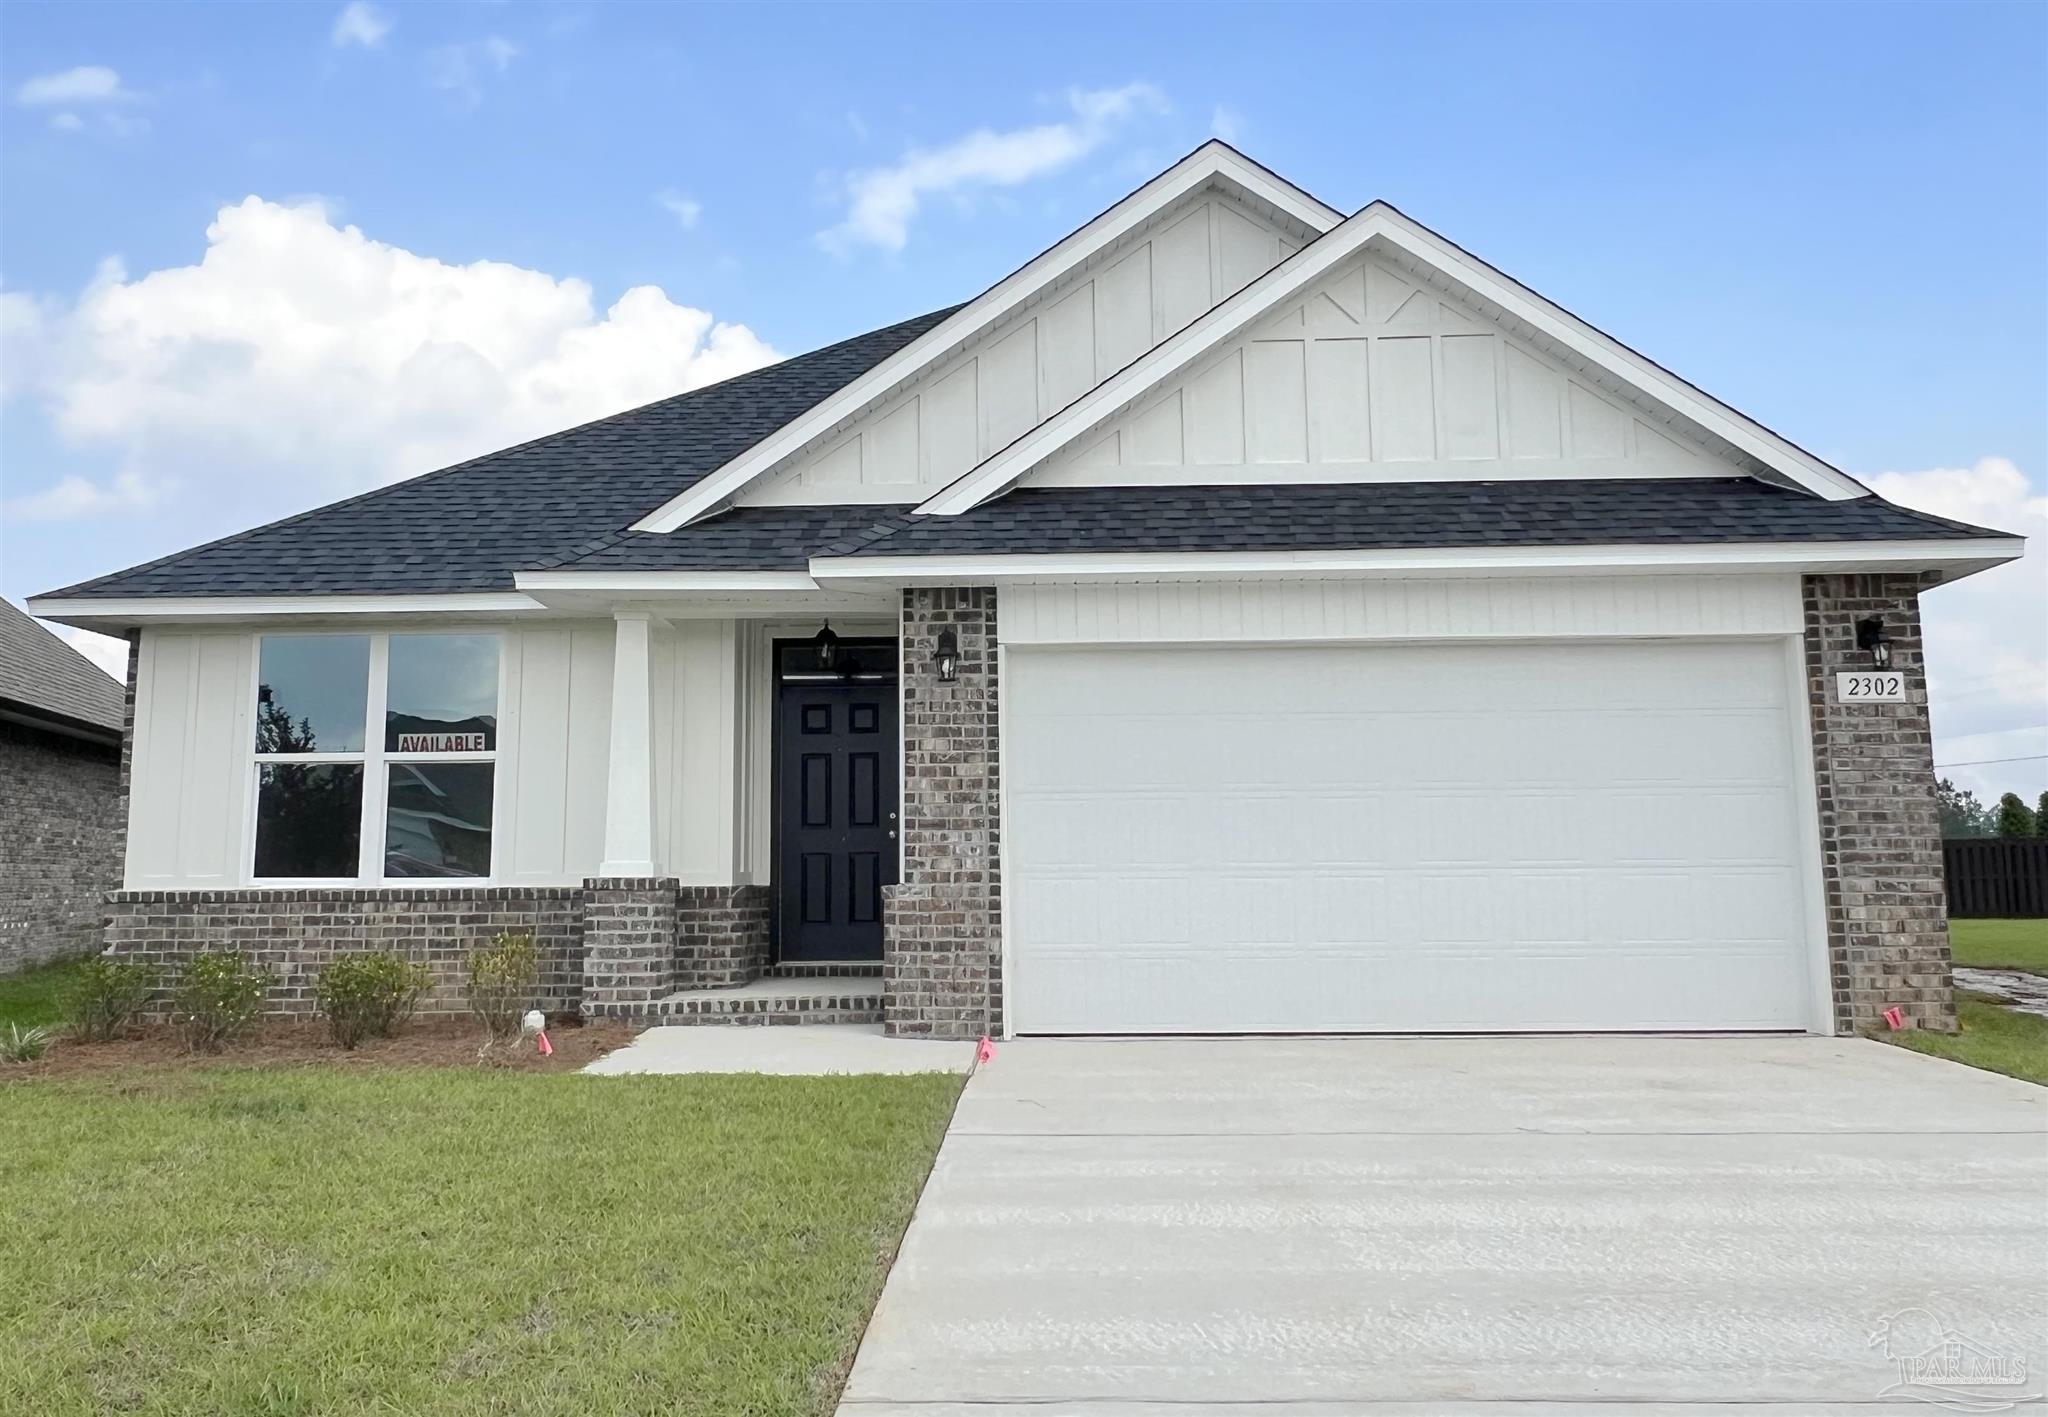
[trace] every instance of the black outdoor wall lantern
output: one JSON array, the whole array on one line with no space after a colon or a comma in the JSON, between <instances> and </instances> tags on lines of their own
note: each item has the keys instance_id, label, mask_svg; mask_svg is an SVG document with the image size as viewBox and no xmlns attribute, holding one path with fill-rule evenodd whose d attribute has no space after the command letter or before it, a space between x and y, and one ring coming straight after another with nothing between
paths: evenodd
<instances>
[{"instance_id":1,"label":"black outdoor wall lantern","mask_svg":"<svg viewBox=\"0 0 2048 1417\"><path fill-rule=\"evenodd\" d=\"M957 682L959 653L957 634L948 627L939 632L934 662L938 682L951 683Z\"/></svg>"},{"instance_id":2,"label":"black outdoor wall lantern","mask_svg":"<svg viewBox=\"0 0 2048 1417\"><path fill-rule=\"evenodd\" d=\"M817 667L822 670L829 670L833 668L837 659L839 637L830 628L828 619L813 640Z\"/></svg>"},{"instance_id":3,"label":"black outdoor wall lantern","mask_svg":"<svg viewBox=\"0 0 2048 1417\"><path fill-rule=\"evenodd\" d=\"M1884 623L1881 618L1873 617L1859 620L1856 625L1856 642L1858 648L1870 654L1873 667L1879 670L1889 669L1891 662L1891 643L1885 633Z\"/></svg>"}]
</instances>

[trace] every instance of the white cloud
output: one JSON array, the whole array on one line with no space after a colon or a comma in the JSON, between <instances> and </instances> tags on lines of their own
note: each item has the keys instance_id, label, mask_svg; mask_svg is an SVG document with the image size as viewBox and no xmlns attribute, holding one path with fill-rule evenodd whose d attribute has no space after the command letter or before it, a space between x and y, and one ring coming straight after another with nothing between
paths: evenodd
<instances>
[{"instance_id":1,"label":"white cloud","mask_svg":"<svg viewBox=\"0 0 2048 1417\"><path fill-rule=\"evenodd\" d=\"M126 685L127 678L129 647L125 640L48 621L41 621L44 625L120 684Z\"/></svg>"},{"instance_id":2,"label":"white cloud","mask_svg":"<svg viewBox=\"0 0 2048 1417\"><path fill-rule=\"evenodd\" d=\"M897 253L907 244L910 226L925 199L935 196L962 195L976 189L1013 187L1060 170L1099 148L1119 125L1142 113L1166 111L1165 96L1151 84L1134 83L1112 90L1069 90L1064 99L1071 116L1060 121L1001 132L980 128L940 148L908 150L894 166L852 172L844 182L849 207L844 218L817 238L828 251L843 254L861 243Z\"/></svg>"},{"instance_id":3,"label":"white cloud","mask_svg":"<svg viewBox=\"0 0 2048 1417\"><path fill-rule=\"evenodd\" d=\"M1243 119L1239 113L1225 105L1217 105L1212 112L1210 130L1213 136L1227 143L1236 143L1242 131Z\"/></svg>"},{"instance_id":4,"label":"white cloud","mask_svg":"<svg viewBox=\"0 0 2048 1417\"><path fill-rule=\"evenodd\" d=\"M61 132L77 132L84 128L84 121L77 113L66 110L53 114L49 121L50 129Z\"/></svg>"},{"instance_id":5,"label":"white cloud","mask_svg":"<svg viewBox=\"0 0 2048 1417\"><path fill-rule=\"evenodd\" d=\"M518 45L500 36L493 35L480 40L439 47L428 54L428 77L431 84L449 94L463 107L473 108L482 102L484 80L491 75L504 73L519 53Z\"/></svg>"},{"instance_id":6,"label":"white cloud","mask_svg":"<svg viewBox=\"0 0 2048 1417\"><path fill-rule=\"evenodd\" d=\"M37 300L19 292L0 293L0 325L10 396L37 400L66 444L114 453L117 471L103 481L71 475L40 489L10 488L9 518L49 520L131 514L176 498L204 499L238 521L252 504L265 512L304 505L428 470L759 367L780 357L750 330L672 301L656 286L634 287L600 313L587 283L493 261L454 266L370 239L313 204L284 205L250 197L217 213L200 263L131 277L112 260L74 301Z\"/></svg>"},{"instance_id":7,"label":"white cloud","mask_svg":"<svg viewBox=\"0 0 2048 1417\"><path fill-rule=\"evenodd\" d=\"M330 43L337 47L358 46L371 49L380 46L394 23L387 13L367 0L352 0L337 15L330 34Z\"/></svg>"},{"instance_id":8,"label":"white cloud","mask_svg":"<svg viewBox=\"0 0 2048 1417\"><path fill-rule=\"evenodd\" d=\"M16 91L16 102L24 106L75 106L131 102L140 96L124 86L116 70L104 66L90 65L30 78L22 83Z\"/></svg>"},{"instance_id":9,"label":"white cloud","mask_svg":"<svg viewBox=\"0 0 2048 1417\"><path fill-rule=\"evenodd\" d=\"M1922 600L1937 765L2048 754L2048 587L2048 500L2010 459L1987 456L1972 466L1879 474L1862 479L1885 498L1926 512L2029 537L2028 552L2021 560L1930 591ZM2048 783L2048 761L1994 763L1942 772L1992 800L2002 791L2021 789L2030 800Z\"/></svg>"},{"instance_id":10,"label":"white cloud","mask_svg":"<svg viewBox=\"0 0 2048 1417\"><path fill-rule=\"evenodd\" d=\"M686 230L694 229L702 213L702 204L696 200L668 191L657 194L655 199L658 205L675 217L680 225Z\"/></svg>"}]
</instances>

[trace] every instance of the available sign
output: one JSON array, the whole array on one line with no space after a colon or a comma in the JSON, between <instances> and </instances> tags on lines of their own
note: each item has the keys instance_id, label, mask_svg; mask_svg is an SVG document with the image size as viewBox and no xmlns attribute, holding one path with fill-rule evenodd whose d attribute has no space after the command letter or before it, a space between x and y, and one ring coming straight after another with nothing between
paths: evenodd
<instances>
[{"instance_id":1,"label":"available sign","mask_svg":"<svg viewBox=\"0 0 2048 1417\"><path fill-rule=\"evenodd\" d=\"M1900 703L1908 701L1904 674L1895 670L1882 671L1840 671L1837 676L1837 689L1838 701L1846 703Z\"/></svg>"},{"instance_id":2,"label":"available sign","mask_svg":"<svg viewBox=\"0 0 2048 1417\"><path fill-rule=\"evenodd\" d=\"M396 752L403 753L438 754L447 753L482 752L490 750L485 733L402 733L398 735Z\"/></svg>"}]
</instances>

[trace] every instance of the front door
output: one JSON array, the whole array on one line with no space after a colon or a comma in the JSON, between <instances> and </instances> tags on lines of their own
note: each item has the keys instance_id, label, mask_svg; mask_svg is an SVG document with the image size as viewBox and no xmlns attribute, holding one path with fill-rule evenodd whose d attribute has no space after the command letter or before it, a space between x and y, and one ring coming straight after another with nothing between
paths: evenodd
<instances>
[{"instance_id":1,"label":"front door","mask_svg":"<svg viewBox=\"0 0 2048 1417\"><path fill-rule=\"evenodd\" d=\"M898 709L895 641L841 640L832 667L819 668L811 641L778 642L776 744L776 914L779 958L792 961L880 960L882 953L882 887L896 880L898 791Z\"/></svg>"}]
</instances>

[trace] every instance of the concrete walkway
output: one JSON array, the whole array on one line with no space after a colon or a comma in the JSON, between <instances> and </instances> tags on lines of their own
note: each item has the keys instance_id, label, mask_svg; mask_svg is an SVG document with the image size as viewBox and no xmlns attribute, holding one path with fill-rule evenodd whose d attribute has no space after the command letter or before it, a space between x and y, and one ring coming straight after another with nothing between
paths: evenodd
<instances>
[{"instance_id":1,"label":"concrete walkway","mask_svg":"<svg viewBox=\"0 0 2048 1417\"><path fill-rule=\"evenodd\" d=\"M626 1046L593 1062L581 1071L589 1074L612 1075L643 1073L757 1073L792 1076L842 1074L966 1073L973 1064L975 1044L885 1037L882 1025L703 1025L651 1027Z\"/></svg>"},{"instance_id":2,"label":"concrete walkway","mask_svg":"<svg viewBox=\"0 0 2048 1417\"><path fill-rule=\"evenodd\" d=\"M2024 971L1959 967L1954 968L1954 980L1958 988L1993 995L2004 1000L2017 1011L2048 1018L2048 977Z\"/></svg>"},{"instance_id":3,"label":"concrete walkway","mask_svg":"<svg viewBox=\"0 0 2048 1417\"><path fill-rule=\"evenodd\" d=\"M847 1417L1115 1413L1402 1414L1829 1413L1917 1410L1896 1362L1955 1336L1989 1354L2027 1360L2027 1383L1987 1391L2013 1400L2040 1394L2048 1365L2048 1090L1860 1039L1557 1038L1014 1041L972 1078L856 1362L840 1411Z\"/></svg>"}]
</instances>

